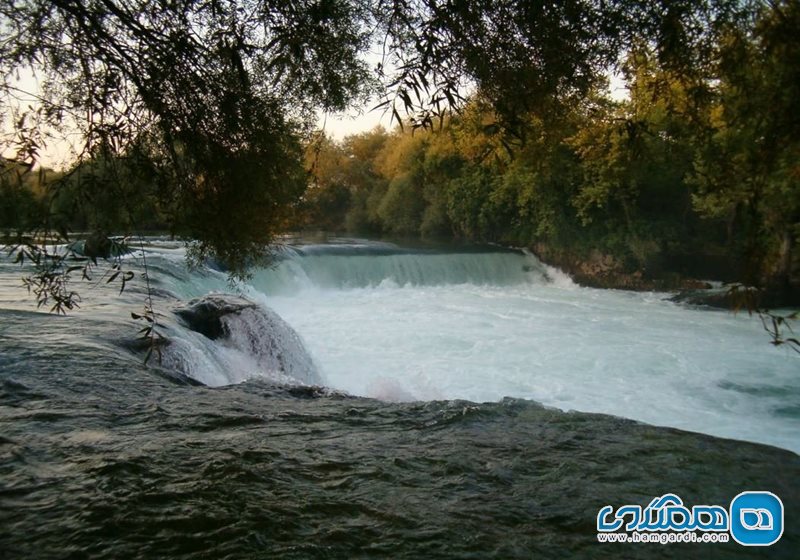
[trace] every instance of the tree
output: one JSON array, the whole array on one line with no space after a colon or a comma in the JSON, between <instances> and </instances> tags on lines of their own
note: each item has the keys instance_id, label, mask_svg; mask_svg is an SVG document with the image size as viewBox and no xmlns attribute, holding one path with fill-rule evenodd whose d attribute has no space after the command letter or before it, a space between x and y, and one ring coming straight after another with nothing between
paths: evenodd
<instances>
[{"instance_id":1,"label":"tree","mask_svg":"<svg viewBox=\"0 0 800 560\"><path fill-rule=\"evenodd\" d=\"M705 216L726 216L740 232L746 282L755 286L771 285L787 297L791 279L800 267L794 248L800 240L800 167L797 162L800 151L800 121L794 106L800 91L800 44L796 38L796 30L800 24L800 5L796 2L780 2L760 13L753 31L731 28L722 40L716 73L719 83L711 103L708 133L697 155L694 179L697 189L694 200L697 210Z\"/></svg>"},{"instance_id":2,"label":"tree","mask_svg":"<svg viewBox=\"0 0 800 560\"><path fill-rule=\"evenodd\" d=\"M385 129L380 126L371 131L349 136L343 140L343 148L347 156L347 173L350 186L350 206L345 217L344 229L353 232L380 232L380 226L370 213L368 209L370 195L385 186L385 181L377 169L377 162L378 156L386 145L389 136Z\"/></svg>"},{"instance_id":3,"label":"tree","mask_svg":"<svg viewBox=\"0 0 800 560\"><path fill-rule=\"evenodd\" d=\"M83 139L78 159L117 158L136 151L139 162L152 173L159 200L168 211L172 230L193 241L191 255L196 259L212 254L236 275L242 275L283 227L305 188L300 137L309 130L317 111L341 110L375 90L400 122L401 110L409 114L412 126L430 127L463 104L466 87L474 87L493 106L500 127L513 136L525 136L522 124L530 113L558 115L591 90L634 37L649 42L665 64L684 69L694 68L706 53L704 49L723 26L752 12L751 3L728 0L670 0L659 4L627 0L571 0L555 3L503 0L294 0L137 0L0 0L0 89L4 119L13 128L2 150L22 163L35 164L49 135L79 131ZM14 76L27 70L39 77L38 103L27 109L16 103L19 86ZM373 74L361 55L377 44L383 47L383 59ZM398 186L392 192L397 195L408 190Z\"/></svg>"},{"instance_id":4,"label":"tree","mask_svg":"<svg viewBox=\"0 0 800 560\"><path fill-rule=\"evenodd\" d=\"M42 184L52 177L52 170L40 169L38 173L31 173L28 167L17 163L0 159L0 228L18 231L27 231L40 223L43 212L39 194L42 188Z\"/></svg>"},{"instance_id":5,"label":"tree","mask_svg":"<svg viewBox=\"0 0 800 560\"><path fill-rule=\"evenodd\" d=\"M306 167L309 171L310 181L301 204L300 226L309 226L328 231L336 231L341 228L345 220L345 216L350 204L351 192L347 177L349 162L342 147L326 135L321 134L306 146Z\"/></svg>"},{"instance_id":6,"label":"tree","mask_svg":"<svg viewBox=\"0 0 800 560\"><path fill-rule=\"evenodd\" d=\"M155 170L162 199L171 201L174 230L194 240L195 257L213 253L237 274L242 271L281 228L285 211L305 188L298 134L314 120L314 110L341 110L365 91L370 82L366 64L357 57L367 42L360 5L350 2L193 1L171 2L144 0L134 4L112 0L80 1L11 0L0 3L1 33L0 70L7 117L15 111L16 130L3 152L13 151L18 162L36 163L45 133L70 133L78 129L84 138L78 159L116 158L136 149L141 164ZM40 77L39 107L20 111L12 102L17 89L13 74L27 68Z\"/></svg>"},{"instance_id":7,"label":"tree","mask_svg":"<svg viewBox=\"0 0 800 560\"><path fill-rule=\"evenodd\" d=\"M598 223L619 246L616 251L635 263L636 268L645 272L652 267L658 268L663 254L685 242L689 231L697 220L692 216L690 194L686 179L692 170L693 143L696 132L686 114L687 88L680 78L659 67L648 48L632 50L625 65L630 96L625 102L602 102L595 105L594 114L569 141L580 158L583 178L572 201L583 224Z\"/></svg>"}]
</instances>

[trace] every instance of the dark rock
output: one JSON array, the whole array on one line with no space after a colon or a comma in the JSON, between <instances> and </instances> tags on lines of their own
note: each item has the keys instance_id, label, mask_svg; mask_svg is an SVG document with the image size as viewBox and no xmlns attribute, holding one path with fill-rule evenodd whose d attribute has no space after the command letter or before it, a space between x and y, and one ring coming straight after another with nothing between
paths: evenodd
<instances>
[{"instance_id":1,"label":"dark rock","mask_svg":"<svg viewBox=\"0 0 800 560\"><path fill-rule=\"evenodd\" d=\"M284 375L296 381L312 385L322 383L319 374L299 335L275 311L238 296L220 294L212 294L190 302L184 307L179 308L174 312L187 327L226 347L238 350L251 357L263 373Z\"/></svg>"},{"instance_id":2,"label":"dark rock","mask_svg":"<svg viewBox=\"0 0 800 560\"><path fill-rule=\"evenodd\" d=\"M728 289L723 289L691 290L681 292L669 298L670 301L690 305L705 306L723 309L730 309L733 307L731 298Z\"/></svg>"},{"instance_id":3,"label":"dark rock","mask_svg":"<svg viewBox=\"0 0 800 560\"><path fill-rule=\"evenodd\" d=\"M788 290L781 287L770 286L760 289L753 287L746 287L739 284L730 284L709 289L691 290L685 290L671 297L670 301L691 305L711 307L720 309L741 310L775 309L785 307L795 307L800 306L800 289L791 285Z\"/></svg>"},{"instance_id":4,"label":"dark rock","mask_svg":"<svg viewBox=\"0 0 800 560\"><path fill-rule=\"evenodd\" d=\"M131 249L127 244L124 238L116 237L109 237L104 233L99 231L95 231L86 238L69 243L67 247L77 255L87 257L96 262L99 259L109 259L113 257L119 257L131 253Z\"/></svg>"},{"instance_id":5,"label":"dark rock","mask_svg":"<svg viewBox=\"0 0 800 560\"><path fill-rule=\"evenodd\" d=\"M94 259L101 258L106 259L112 256L112 242L106 235L101 232L93 232L85 241L83 247L83 254L87 257Z\"/></svg>"},{"instance_id":6,"label":"dark rock","mask_svg":"<svg viewBox=\"0 0 800 560\"><path fill-rule=\"evenodd\" d=\"M670 301L690 305L711 307L720 309L737 310L754 309L760 305L763 298L763 293L754 288L744 287L740 285L727 285L710 289L690 290L683 291L669 298Z\"/></svg>"},{"instance_id":7,"label":"dark rock","mask_svg":"<svg viewBox=\"0 0 800 560\"><path fill-rule=\"evenodd\" d=\"M228 333L226 327L221 319L228 315L241 313L245 309L255 309L256 304L240 297L229 295L208 295L202 298L190 301L185 307L179 308L174 311L187 327L213 340L225 337Z\"/></svg>"}]
</instances>

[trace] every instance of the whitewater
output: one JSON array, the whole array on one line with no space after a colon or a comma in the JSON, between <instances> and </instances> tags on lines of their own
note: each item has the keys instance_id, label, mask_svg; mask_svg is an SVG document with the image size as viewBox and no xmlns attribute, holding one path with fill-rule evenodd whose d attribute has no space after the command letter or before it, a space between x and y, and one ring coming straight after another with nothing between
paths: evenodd
<instances>
[{"instance_id":1,"label":"whitewater","mask_svg":"<svg viewBox=\"0 0 800 560\"><path fill-rule=\"evenodd\" d=\"M592 289L576 285L564 274L523 251L494 248L404 248L391 243L336 238L329 243L288 245L278 252L273 265L256 270L250 281L231 286L225 273L209 268L189 272L185 267L183 248L171 242L154 242L149 250L157 284L182 301L211 292L237 292L274 311L300 335L327 387L354 395L395 402L461 399L477 402L494 402L506 397L522 398L564 410L605 413L659 425L800 450L800 360L787 348L773 348L759 320L747 314L688 307L668 301L669 294ZM188 374L213 387L267 375L249 356L204 339L201 335L176 328L173 337L190 338L183 347L192 349L182 366Z\"/></svg>"}]
</instances>

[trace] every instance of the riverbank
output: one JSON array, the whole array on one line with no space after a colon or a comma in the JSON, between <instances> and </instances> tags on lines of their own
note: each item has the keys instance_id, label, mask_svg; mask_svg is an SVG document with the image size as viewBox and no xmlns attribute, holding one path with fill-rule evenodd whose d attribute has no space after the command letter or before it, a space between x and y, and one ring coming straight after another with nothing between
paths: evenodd
<instances>
[{"instance_id":1,"label":"riverbank","mask_svg":"<svg viewBox=\"0 0 800 560\"><path fill-rule=\"evenodd\" d=\"M638 291L679 292L678 300L688 303L728 309L746 308L751 305L765 308L800 307L800 286L795 284L778 286L772 285L760 290L748 290L745 298L743 289L734 294L722 285L738 285L735 263L716 255L689 255L666 258L650 269L635 269L613 255L595 250L582 254L554 248L543 243L536 243L530 249L542 262L560 269L570 275L575 282L584 287Z\"/></svg>"}]
</instances>

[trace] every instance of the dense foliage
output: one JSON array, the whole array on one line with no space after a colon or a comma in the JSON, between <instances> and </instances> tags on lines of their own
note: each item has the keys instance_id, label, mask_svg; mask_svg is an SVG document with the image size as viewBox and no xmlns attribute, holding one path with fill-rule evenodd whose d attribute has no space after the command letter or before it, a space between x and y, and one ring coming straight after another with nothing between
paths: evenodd
<instances>
[{"instance_id":1,"label":"dense foliage","mask_svg":"<svg viewBox=\"0 0 800 560\"><path fill-rule=\"evenodd\" d=\"M338 1L313 2L141 1L6 0L0 3L0 70L5 139L2 154L30 167L36 164L47 144L67 137L78 138L75 169L50 185L48 205L55 214L68 214L68 225L97 227L122 232L139 230L155 222L166 222L173 231L193 240L196 258L212 252L238 274L282 228L288 206L300 196L304 187L299 136L314 121L317 109L341 110L368 90L371 78L366 65L358 57L369 39L361 25L365 17L357 3ZM19 73L29 72L38 79L38 87L23 93ZM13 182L14 177L4 174L4 183Z\"/></svg>"},{"instance_id":2,"label":"dense foliage","mask_svg":"<svg viewBox=\"0 0 800 560\"><path fill-rule=\"evenodd\" d=\"M439 132L400 127L389 134L380 129L334 142L325 137L310 143L306 153L314 178L304 200L304 227L403 235L443 236L537 246L552 257L567 254L585 259L598 254L610 257L619 269L656 278L675 271L772 287L784 303L797 296L800 262L793 248L800 239L800 131L793 100L800 98L800 44L791 29L800 29L800 10L796 1L765 8L745 23L725 26L702 65L689 72L662 56L652 43L640 42L630 49L621 68L629 94L626 99L612 100L601 83L568 107L550 111L518 111L512 135L492 96L478 95Z\"/></svg>"},{"instance_id":3,"label":"dense foliage","mask_svg":"<svg viewBox=\"0 0 800 560\"><path fill-rule=\"evenodd\" d=\"M536 245L555 254L608 254L624 268L654 275L683 261L720 259L733 264L740 280L789 286L796 281L798 225L798 87L800 10L797 2L578 0L565 2L350 0L201 0L120 2L116 0L1 0L0 9L0 88L3 122L1 227L67 236L69 230L126 233L159 227L193 240L193 257L213 256L240 275L278 233L296 225L402 235L448 236ZM336 142L311 132L319 111L341 110L373 94L406 128L389 134L377 130ZM66 135L78 139L73 167L58 174L36 167L46 144ZM620 69L631 93L628 100L614 101L604 93L608 69ZM36 76L38 86L25 94L20 73ZM378 49L381 61L371 69L363 55Z\"/></svg>"}]
</instances>

